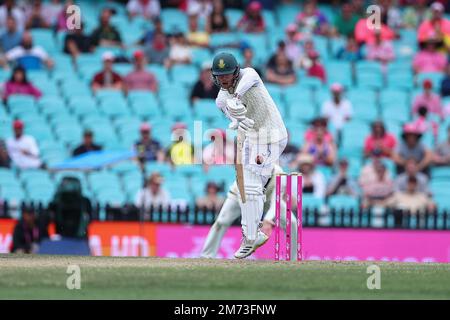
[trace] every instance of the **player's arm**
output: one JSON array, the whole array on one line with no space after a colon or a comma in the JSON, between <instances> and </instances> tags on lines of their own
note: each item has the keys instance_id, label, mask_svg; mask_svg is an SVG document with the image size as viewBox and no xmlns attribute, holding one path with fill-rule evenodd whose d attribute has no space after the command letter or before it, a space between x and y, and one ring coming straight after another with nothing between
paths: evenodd
<instances>
[{"instance_id":1,"label":"player's arm","mask_svg":"<svg viewBox=\"0 0 450 320\"><path fill-rule=\"evenodd\" d=\"M235 96L239 99L252 87L258 85L261 81L261 80L257 72L252 68L246 68L242 70L241 69L242 76L236 88L235 92Z\"/></svg>"}]
</instances>

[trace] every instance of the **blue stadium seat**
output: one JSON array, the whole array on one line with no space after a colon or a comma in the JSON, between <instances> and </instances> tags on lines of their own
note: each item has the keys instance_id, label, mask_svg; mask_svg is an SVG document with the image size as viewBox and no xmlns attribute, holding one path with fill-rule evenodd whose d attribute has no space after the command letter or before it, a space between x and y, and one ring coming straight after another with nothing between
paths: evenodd
<instances>
[{"instance_id":1,"label":"blue stadium seat","mask_svg":"<svg viewBox=\"0 0 450 320\"><path fill-rule=\"evenodd\" d=\"M294 120L304 122L309 122L316 117L317 117L318 113L317 114L316 108L314 104L310 102L299 100L296 102L294 102L288 105L289 116L291 120Z\"/></svg>"},{"instance_id":2,"label":"blue stadium seat","mask_svg":"<svg viewBox=\"0 0 450 320\"><path fill-rule=\"evenodd\" d=\"M168 117L176 121L180 121L184 119L188 119L192 117L192 113L193 109L191 108L187 99L182 100L177 97L168 98L162 101L162 105L164 110L164 114Z\"/></svg>"},{"instance_id":3,"label":"blue stadium seat","mask_svg":"<svg viewBox=\"0 0 450 320\"><path fill-rule=\"evenodd\" d=\"M302 199L303 210L311 210L309 211L316 210L320 210L324 204L324 200L313 196L314 195L308 194L303 194Z\"/></svg>"},{"instance_id":4,"label":"blue stadium seat","mask_svg":"<svg viewBox=\"0 0 450 320\"><path fill-rule=\"evenodd\" d=\"M330 207L335 209L338 210L348 210L353 209L354 211L358 210L359 204L359 202L357 198L349 196L343 195L334 195L329 198L328 203Z\"/></svg>"},{"instance_id":5,"label":"blue stadium seat","mask_svg":"<svg viewBox=\"0 0 450 320\"><path fill-rule=\"evenodd\" d=\"M188 22L187 15L182 12L182 11L170 8L167 8L162 10L161 14L161 18L164 22L163 27L164 25L164 32L171 33L175 31L176 30L186 33L188 30Z\"/></svg>"},{"instance_id":6,"label":"blue stadium seat","mask_svg":"<svg viewBox=\"0 0 450 320\"><path fill-rule=\"evenodd\" d=\"M210 36L210 41L209 43L211 47L225 46L228 44L236 44L238 41L238 37L236 33L212 33Z\"/></svg>"},{"instance_id":7,"label":"blue stadium seat","mask_svg":"<svg viewBox=\"0 0 450 320\"><path fill-rule=\"evenodd\" d=\"M188 87L192 86L197 80L199 76L199 72L198 68L193 65L175 65L170 70L172 82L181 85Z\"/></svg>"},{"instance_id":8,"label":"blue stadium seat","mask_svg":"<svg viewBox=\"0 0 450 320\"><path fill-rule=\"evenodd\" d=\"M224 116L222 114L216 106L215 101L212 99L200 99L194 102L194 112L196 116L199 120L202 119L202 120L211 121L219 117L220 117Z\"/></svg>"}]
</instances>

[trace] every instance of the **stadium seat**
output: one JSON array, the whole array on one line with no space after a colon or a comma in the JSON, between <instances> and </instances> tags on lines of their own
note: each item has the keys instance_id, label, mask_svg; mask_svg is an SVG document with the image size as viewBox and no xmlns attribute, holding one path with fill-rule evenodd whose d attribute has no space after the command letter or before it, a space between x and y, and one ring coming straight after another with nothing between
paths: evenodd
<instances>
[{"instance_id":1,"label":"stadium seat","mask_svg":"<svg viewBox=\"0 0 450 320\"><path fill-rule=\"evenodd\" d=\"M359 206L359 202L358 202L357 198L349 196L343 195L334 195L329 198L328 203L330 207L336 210L348 210L353 209L354 211L358 210Z\"/></svg>"},{"instance_id":2,"label":"stadium seat","mask_svg":"<svg viewBox=\"0 0 450 320\"><path fill-rule=\"evenodd\" d=\"M211 99L200 99L194 102L194 112L196 116L199 120L211 121L219 117L220 117L224 116L222 114L216 106L215 101Z\"/></svg>"},{"instance_id":3,"label":"stadium seat","mask_svg":"<svg viewBox=\"0 0 450 320\"><path fill-rule=\"evenodd\" d=\"M187 15L181 11L171 8L164 8L161 13L161 18L164 22L163 26L164 28L164 32L168 33L172 33L175 31L179 31L184 33L188 32L188 22Z\"/></svg>"},{"instance_id":4,"label":"stadium seat","mask_svg":"<svg viewBox=\"0 0 450 320\"><path fill-rule=\"evenodd\" d=\"M316 210L320 210L324 204L324 203L323 199L317 198L310 194L303 194L302 199L303 203L302 201L303 209L305 210L309 210L311 211Z\"/></svg>"},{"instance_id":5,"label":"stadium seat","mask_svg":"<svg viewBox=\"0 0 450 320\"><path fill-rule=\"evenodd\" d=\"M192 85L192 84L196 82L199 76L199 72L198 68L193 65L176 65L171 68L170 72L171 78L173 83L188 87Z\"/></svg>"}]
</instances>

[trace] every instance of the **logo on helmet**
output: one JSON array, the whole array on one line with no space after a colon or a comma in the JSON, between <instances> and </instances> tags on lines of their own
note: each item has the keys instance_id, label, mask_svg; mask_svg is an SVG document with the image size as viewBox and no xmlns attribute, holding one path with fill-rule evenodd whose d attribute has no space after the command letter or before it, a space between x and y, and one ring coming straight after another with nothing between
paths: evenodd
<instances>
[{"instance_id":1,"label":"logo on helmet","mask_svg":"<svg viewBox=\"0 0 450 320\"><path fill-rule=\"evenodd\" d=\"M221 69L225 68L225 63L223 59L220 59L218 65L219 68Z\"/></svg>"}]
</instances>

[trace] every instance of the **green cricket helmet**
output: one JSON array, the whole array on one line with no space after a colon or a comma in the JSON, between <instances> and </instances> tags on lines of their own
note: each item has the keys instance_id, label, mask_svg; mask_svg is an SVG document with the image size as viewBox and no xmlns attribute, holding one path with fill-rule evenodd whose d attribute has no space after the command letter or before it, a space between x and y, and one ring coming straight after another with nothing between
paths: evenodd
<instances>
[{"instance_id":1,"label":"green cricket helmet","mask_svg":"<svg viewBox=\"0 0 450 320\"><path fill-rule=\"evenodd\" d=\"M237 80L239 73L240 68L238 63L235 57L229 53L223 52L218 54L214 57L212 66L211 71L213 79L215 84L220 87L220 83L217 79L217 76L225 75L230 74L235 74L235 80Z\"/></svg>"}]
</instances>

